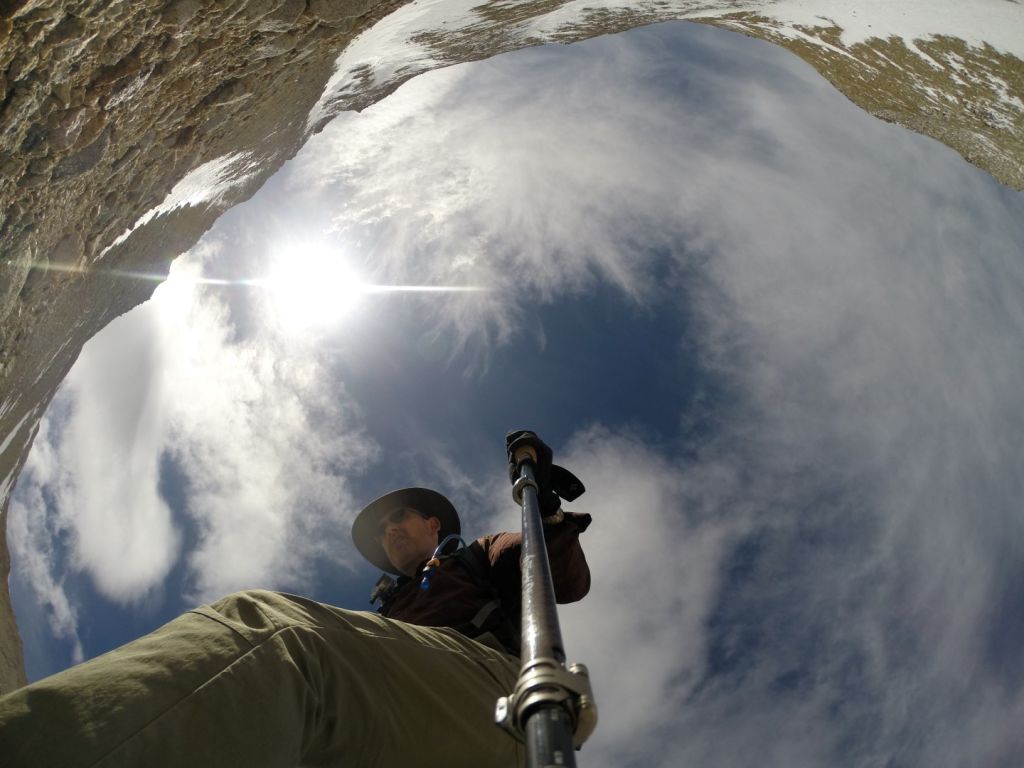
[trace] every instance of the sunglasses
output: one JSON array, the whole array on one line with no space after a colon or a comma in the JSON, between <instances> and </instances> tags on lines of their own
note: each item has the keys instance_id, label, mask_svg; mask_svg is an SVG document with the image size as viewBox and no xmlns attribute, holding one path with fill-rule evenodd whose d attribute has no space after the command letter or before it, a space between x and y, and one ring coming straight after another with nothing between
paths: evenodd
<instances>
[{"instance_id":1,"label":"sunglasses","mask_svg":"<svg viewBox=\"0 0 1024 768\"><path fill-rule=\"evenodd\" d=\"M392 524L398 525L405 521L410 514L415 514L425 518L426 516L417 510L410 508L399 508L382 517L377 523L376 532L376 538L379 540L383 539L386 533L388 526Z\"/></svg>"}]
</instances>

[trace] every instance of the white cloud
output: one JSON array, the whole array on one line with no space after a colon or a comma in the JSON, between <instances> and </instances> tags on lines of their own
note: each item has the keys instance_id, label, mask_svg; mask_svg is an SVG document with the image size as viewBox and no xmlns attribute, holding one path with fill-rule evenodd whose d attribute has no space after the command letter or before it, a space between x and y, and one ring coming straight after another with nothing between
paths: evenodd
<instances>
[{"instance_id":1,"label":"white cloud","mask_svg":"<svg viewBox=\"0 0 1024 768\"><path fill-rule=\"evenodd\" d=\"M731 534L729 521L688 521L686 512L700 506L700 482L658 454L639 437L595 426L574 436L560 460L587 484L587 494L565 508L591 514L595 521L581 539L592 573L592 593L581 602L560 608L569 660L588 664L600 711L600 726L583 756L589 766L618 766L638 757L638 746L651 740L661 743L660 732L673 726L692 686L701 679L706 649L703 623L717 589L718 564ZM643 765L660 764L644 749Z\"/></svg>"},{"instance_id":2,"label":"white cloud","mask_svg":"<svg viewBox=\"0 0 1024 768\"><path fill-rule=\"evenodd\" d=\"M89 572L98 590L114 600L129 602L144 598L168 574L179 553L179 537L168 507L158 492L158 468L166 419L160 382L151 376L160 364L161 351L152 345L152 312L143 311L130 318L118 318L87 347L60 390L38 434L14 497L27 536L31 531L30 582L41 595L54 592L67 570L53 571L52 545L43 546L46 535L69 535L71 568ZM64 615L70 618L74 613L62 592L57 602L65 605Z\"/></svg>"},{"instance_id":3,"label":"white cloud","mask_svg":"<svg viewBox=\"0 0 1024 768\"><path fill-rule=\"evenodd\" d=\"M69 417L63 428L59 447L61 480L56 503L62 526L74 532L74 566L90 572L100 592L120 602L138 599L157 586L172 568L180 551L179 534L170 509L158 491L159 466L167 420L163 382L156 374L164 363L162 348L152 344L155 320L153 311L145 309L135 315L116 318L103 333L92 340L67 378L61 395L70 403Z\"/></svg>"},{"instance_id":4,"label":"white cloud","mask_svg":"<svg viewBox=\"0 0 1024 768\"><path fill-rule=\"evenodd\" d=\"M58 411L67 411L56 434L40 434L18 492L25 520L33 523L37 539L46 527L71 532L71 569L88 572L100 594L121 603L156 597L182 553L183 527L165 498L164 463L176 463L181 487L169 491L186 499L184 513L196 527L198 539L186 553L193 599L208 599L233 590L255 586L308 588L318 560L326 559L344 567L348 562L348 523L355 510L343 474L363 466L374 454L373 443L359 431L355 412L342 386L333 392L321 386L326 376L315 342L269 331L246 339L238 337L225 305L213 291L193 279L219 254L217 244L199 246L174 264L171 278L157 290L153 300L111 324L88 344L58 396ZM32 580L41 595L55 592L35 565ZM49 520L44 519L43 491L54 500Z\"/></svg>"},{"instance_id":5,"label":"white cloud","mask_svg":"<svg viewBox=\"0 0 1024 768\"><path fill-rule=\"evenodd\" d=\"M173 276L154 297L161 316L160 347L166 350L167 362L161 373L175 397L168 399L169 423L166 450L179 464L188 485L188 514L199 525L199 540L188 561L195 577L195 597L205 599L237 589L259 585L308 589L318 558L345 564L348 525L355 510L344 475L365 465L374 453L373 443L359 430L356 413L342 385L333 390L325 386L326 370L315 340L277 334L272 328L247 339L236 339L224 305L213 294L188 280L219 255L220 245L213 243L195 250L187 260L176 262Z\"/></svg>"},{"instance_id":6,"label":"white cloud","mask_svg":"<svg viewBox=\"0 0 1024 768\"><path fill-rule=\"evenodd\" d=\"M72 663L83 661L84 655L79 634L77 610L68 596L60 577L61 569L53 542L60 533L53 518L48 515L41 484L50 482L54 475L55 461L53 447L48 438L50 420L45 416L40 423L35 446L22 473L22 485L26 487L10 504L7 520L7 539L15 569L32 590L39 604L45 607L49 629L55 638L69 640L72 646Z\"/></svg>"}]
</instances>

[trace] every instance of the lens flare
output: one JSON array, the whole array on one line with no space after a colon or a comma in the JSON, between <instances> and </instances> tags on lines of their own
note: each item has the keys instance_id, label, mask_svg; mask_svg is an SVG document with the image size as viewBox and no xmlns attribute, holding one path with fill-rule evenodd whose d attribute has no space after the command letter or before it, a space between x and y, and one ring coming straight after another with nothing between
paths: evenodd
<instances>
[{"instance_id":1,"label":"lens flare","mask_svg":"<svg viewBox=\"0 0 1024 768\"><path fill-rule=\"evenodd\" d=\"M367 287L359 276L346 262L343 254L337 250L317 245L301 244L282 249L275 257L266 282L276 314L284 326L300 329L322 328L334 325L341 321L355 309Z\"/></svg>"}]
</instances>

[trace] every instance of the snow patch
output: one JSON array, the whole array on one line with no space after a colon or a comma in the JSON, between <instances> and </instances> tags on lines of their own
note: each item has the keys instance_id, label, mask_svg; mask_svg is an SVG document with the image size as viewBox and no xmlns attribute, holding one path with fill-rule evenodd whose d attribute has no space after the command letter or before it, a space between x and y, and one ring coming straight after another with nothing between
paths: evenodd
<instances>
[{"instance_id":1,"label":"snow patch","mask_svg":"<svg viewBox=\"0 0 1024 768\"><path fill-rule=\"evenodd\" d=\"M251 159L253 153L239 152L225 155L205 163L194 169L178 182L160 204L146 213L131 227L99 253L97 260L102 258L115 247L126 241L133 232L159 216L184 207L215 203L221 200L231 189L244 183L256 172L255 168L247 167L246 163Z\"/></svg>"},{"instance_id":2,"label":"snow patch","mask_svg":"<svg viewBox=\"0 0 1024 768\"><path fill-rule=\"evenodd\" d=\"M1010 87L1005 80L989 73L985 76L989 84L997 93L1006 110L1010 112L1024 112L1024 102L1015 94L1011 92Z\"/></svg>"},{"instance_id":3,"label":"snow patch","mask_svg":"<svg viewBox=\"0 0 1024 768\"><path fill-rule=\"evenodd\" d=\"M425 46L413 41L417 36L427 32L451 32L479 22L480 18L471 11L479 5L479 0L420 0L403 6L361 34L347 46L336 61L334 74L328 82L323 93L307 119L306 130L310 130L331 113L328 105L347 92L367 92L380 85L393 81L409 70L422 70L439 66L445 63L434 59Z\"/></svg>"},{"instance_id":4,"label":"snow patch","mask_svg":"<svg viewBox=\"0 0 1024 768\"><path fill-rule=\"evenodd\" d=\"M729 6L727 11L753 10L788 25L822 26L822 17L827 17L842 29L841 40L847 46L865 42L872 38L900 37L911 48L914 41L941 35L959 38L974 48L982 48L985 42L1000 51L1024 58L1024 6L1005 0L876 0L859 0L856 4L836 0L770 0L766 2L741 4L744 8Z\"/></svg>"},{"instance_id":5,"label":"snow patch","mask_svg":"<svg viewBox=\"0 0 1024 768\"><path fill-rule=\"evenodd\" d=\"M10 495L16 476L16 472L12 471L0 484L0 505L5 504Z\"/></svg>"},{"instance_id":6,"label":"snow patch","mask_svg":"<svg viewBox=\"0 0 1024 768\"><path fill-rule=\"evenodd\" d=\"M35 412L35 410L31 410L22 417L22 418L0 445L0 455L5 453L26 422Z\"/></svg>"},{"instance_id":7,"label":"snow patch","mask_svg":"<svg viewBox=\"0 0 1024 768\"><path fill-rule=\"evenodd\" d=\"M34 384L37 384L47 375L57 359L74 340L74 336L69 336L58 348L56 352L51 357L34 380Z\"/></svg>"},{"instance_id":8,"label":"snow patch","mask_svg":"<svg viewBox=\"0 0 1024 768\"><path fill-rule=\"evenodd\" d=\"M14 397L6 400L0 405L0 419L4 418L13 407L20 401L20 397Z\"/></svg>"}]
</instances>

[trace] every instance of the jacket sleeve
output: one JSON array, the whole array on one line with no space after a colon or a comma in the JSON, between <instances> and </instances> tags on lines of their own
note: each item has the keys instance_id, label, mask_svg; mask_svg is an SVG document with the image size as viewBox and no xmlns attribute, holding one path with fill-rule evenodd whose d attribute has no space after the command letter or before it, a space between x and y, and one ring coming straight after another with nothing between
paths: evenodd
<instances>
[{"instance_id":1,"label":"jacket sleeve","mask_svg":"<svg viewBox=\"0 0 1024 768\"><path fill-rule=\"evenodd\" d=\"M578 537L591 523L591 515L566 512L563 522L545 528L545 537L557 603L568 603L580 600L588 593L590 586L590 571ZM494 578L504 598L518 604L521 591L521 576L520 561L522 545L522 534L506 532L486 537L481 541L488 556Z\"/></svg>"}]
</instances>

